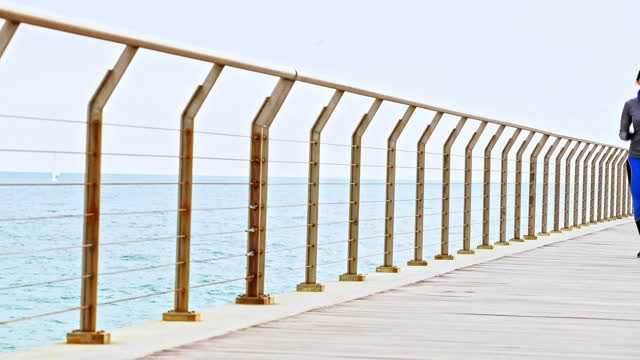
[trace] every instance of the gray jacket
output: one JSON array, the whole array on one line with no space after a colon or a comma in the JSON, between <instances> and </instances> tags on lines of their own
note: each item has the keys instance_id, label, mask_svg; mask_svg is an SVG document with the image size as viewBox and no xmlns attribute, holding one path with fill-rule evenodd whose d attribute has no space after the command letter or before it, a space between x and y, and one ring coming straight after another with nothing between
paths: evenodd
<instances>
[{"instance_id":1,"label":"gray jacket","mask_svg":"<svg viewBox=\"0 0 640 360\"><path fill-rule=\"evenodd\" d=\"M626 102L623 109L621 120L619 137L623 140L630 140L631 142L629 148L629 157L640 158L640 98L636 97ZM630 132L630 127L633 123L634 132Z\"/></svg>"}]
</instances>

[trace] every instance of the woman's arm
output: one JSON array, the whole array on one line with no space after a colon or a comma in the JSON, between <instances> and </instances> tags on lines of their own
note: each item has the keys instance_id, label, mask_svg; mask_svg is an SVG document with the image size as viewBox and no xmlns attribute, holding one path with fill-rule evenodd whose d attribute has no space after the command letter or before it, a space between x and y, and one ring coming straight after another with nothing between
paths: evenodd
<instances>
[{"instance_id":1,"label":"woman's arm","mask_svg":"<svg viewBox=\"0 0 640 360\"><path fill-rule=\"evenodd\" d=\"M632 121L630 114L630 107L628 103L625 103L622 114L621 119L619 136L621 140L626 140L624 141L630 140L635 134L629 131Z\"/></svg>"}]
</instances>

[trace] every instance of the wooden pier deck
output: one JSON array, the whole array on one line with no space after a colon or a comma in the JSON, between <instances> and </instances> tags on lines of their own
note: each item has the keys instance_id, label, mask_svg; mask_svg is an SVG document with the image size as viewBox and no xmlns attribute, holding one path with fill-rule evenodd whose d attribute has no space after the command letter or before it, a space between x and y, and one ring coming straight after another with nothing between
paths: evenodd
<instances>
[{"instance_id":1,"label":"wooden pier deck","mask_svg":"<svg viewBox=\"0 0 640 360\"><path fill-rule=\"evenodd\" d=\"M410 285L344 303L310 311L297 315L149 355L145 359L451 359L640 359L640 261L635 256L640 247L640 238L632 222L485 263L475 265Z\"/></svg>"}]
</instances>

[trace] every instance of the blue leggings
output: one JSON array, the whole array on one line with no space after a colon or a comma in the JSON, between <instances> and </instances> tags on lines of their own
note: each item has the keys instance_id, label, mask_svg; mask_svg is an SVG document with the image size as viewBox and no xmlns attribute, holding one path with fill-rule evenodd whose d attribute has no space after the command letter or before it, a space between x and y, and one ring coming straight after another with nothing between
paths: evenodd
<instances>
[{"instance_id":1,"label":"blue leggings","mask_svg":"<svg viewBox=\"0 0 640 360\"><path fill-rule=\"evenodd\" d=\"M630 185L634 213L634 217L639 233L640 231L640 158L635 158L629 156L626 163L627 173Z\"/></svg>"}]
</instances>

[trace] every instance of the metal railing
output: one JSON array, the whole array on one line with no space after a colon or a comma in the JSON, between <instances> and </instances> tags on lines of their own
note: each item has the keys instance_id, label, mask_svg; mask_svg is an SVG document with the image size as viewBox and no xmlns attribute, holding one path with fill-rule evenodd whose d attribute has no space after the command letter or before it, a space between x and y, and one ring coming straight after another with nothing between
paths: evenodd
<instances>
[{"instance_id":1,"label":"metal railing","mask_svg":"<svg viewBox=\"0 0 640 360\"><path fill-rule=\"evenodd\" d=\"M411 253L407 266L428 266L423 250L430 246L441 246L436 260L454 260L449 251L451 229L450 214L462 214L463 223L460 255L475 254L471 239L482 240L477 249L487 250L548 235L548 217L553 214L553 233L631 215L629 188L624 171L626 151L618 147L437 107L307 76L295 70L278 70L221 57L206 53L113 33L0 7L0 17L6 20L0 32L0 57L22 23L120 44L126 46L113 68L109 69L90 100L86 122L72 120L4 114L0 116L33 120L87 124L86 152L63 152L86 157L85 182L55 184L59 186L84 186L84 213L46 217L0 219L0 222L30 221L73 216L81 218L83 225L83 245L0 253L1 257L32 253L77 249L82 255L82 276L2 288L1 291L66 281L81 281L81 302L79 307L3 321L0 325L73 311L80 311L80 328L67 335L68 343L109 343L110 335L95 329L99 306L170 293L175 294L174 309L163 316L166 321L197 321L201 317L189 307L190 289L237 281L246 281L246 292L237 298L237 304L273 304L274 298L265 292L267 253L298 250L306 252L306 266L286 271L304 271L304 281L297 286L298 291L324 291L324 286L317 281L317 269L324 265L346 263L346 272L340 276L340 281L366 281L366 276L359 273L358 259L379 256L382 263L376 271L391 273L401 271L393 257L399 253ZM103 109L140 48L211 63L211 70L185 106L179 129L116 124L103 121ZM216 135L249 138L251 149L250 158L194 157L194 119L226 66L279 78L277 84L258 110L249 135L210 133ZM175 212L177 217L176 236L148 238L125 241L100 243L100 220L102 216L119 214L101 212L101 187L116 185L178 185L178 209L134 213ZM323 107L311 129L309 140L270 139L269 130L296 82L334 90L328 104ZM171 157L179 159L179 181L165 183L102 183L101 178L101 161L103 156ZM102 151L102 131L105 126L135 127L164 131L178 131L180 135L180 156L146 154L106 153ZM98 266L100 247L167 240L176 240L176 262L120 271L100 273ZM160 267L175 267L175 286L170 290L105 302L98 302L99 277ZM322 143L320 135L346 92L371 99L372 103L353 131L351 144ZM192 207L192 188L194 184L249 186L248 206L199 209ZM248 162L250 170L249 182L196 182L193 177L193 159L211 159ZM247 258L246 276L227 280L194 285L190 285L190 264L233 258ZM246 253L191 260L191 238L198 237L246 233L247 249ZM406 109L388 137L386 148L363 147L362 138L383 102L405 105ZM211 233L193 234L191 230L192 211L217 211L244 210L248 212L246 229L223 229ZM309 144L309 162L269 160L269 141L289 141ZM295 163L308 165L308 182L268 184L270 163ZM414 114L420 111L433 112L433 120L424 128L415 149L397 149L396 143ZM267 211L275 207L306 207L306 224L268 228ZM294 227L306 229L306 245L268 250L268 231ZM269 186L307 186L307 203L269 205L267 195ZM444 115L460 118L444 143L441 153L427 153L426 148L436 128L445 122ZM396 182L397 168L415 169L416 197L409 199L395 199L396 186L407 184ZM319 206L349 205L348 222L319 223ZM321 165L350 167L349 182L323 183L319 180ZM322 185L349 185L349 200L320 203L319 190ZM321 162L320 155L321 145L350 148L351 163ZM339 223L348 224L348 233L345 239L319 243L318 227ZM318 248L337 244L347 244L347 259L318 263ZM433 170L442 172L442 197L425 199L426 175ZM525 151L529 151L529 183L526 218L522 219L522 178ZM361 169L368 166L386 169L386 181L382 183L361 182ZM464 128L473 122L479 125L466 144L464 154L452 154L452 148ZM384 217L379 219L361 219L359 206L367 203L384 203ZM370 149L383 150L387 152L386 165L361 164L362 152ZM384 253L359 255L359 243L366 239L383 239ZM366 185L384 185L385 200L361 200L360 188ZM359 224L366 221L384 222L384 233L378 236L360 237ZM464 197L451 197L451 171L463 171ZM492 173L500 173L499 207L491 208ZM400 202L415 202L415 215L396 217L394 205ZM489 124L496 127L481 155L474 155L475 147ZM397 166L396 155L400 151L416 153L416 166ZM537 209L538 159L544 149L541 209ZM410 232L394 232L395 219L415 219L415 229ZM394 249L394 236L414 235L413 247ZM549 210L549 172L552 161L555 165L555 181L553 209ZM472 193L473 171L482 173L482 195ZM493 150L506 130L513 131L501 150L501 157L493 157ZM441 212L425 213L425 201L441 200ZM508 206L513 203L513 237L507 242ZM425 228L424 219L430 216L441 216L441 227ZM427 167L426 154L442 157L442 167ZM33 149L0 149L0 152L64 153L54 151ZM434 236L440 230L439 242L424 245L425 232ZM515 195L508 194L509 173L515 174ZM451 159L456 156L464 158L464 168L452 168ZM451 202L454 198L463 200L462 210L451 211ZM562 163L564 159L565 180L563 204L561 200ZM472 225L482 225L481 237L472 237ZM512 160L511 150L524 133L525 137ZM484 169L473 169L473 158L484 160ZM472 198L482 198L482 209L472 209ZM499 226L492 225L491 210L499 212ZM48 186L53 184L7 184L1 186ZM500 170L491 170L492 160L500 160ZM520 233L522 220L527 223L525 236ZM474 220L474 210L482 213L481 219ZM497 234L496 244L491 244L490 234ZM571 214L571 186L573 186L573 214ZM541 214L541 226L536 225L537 214ZM535 137L537 142L532 151L529 146ZM564 219L564 227L560 229L560 217ZM515 173L509 166L515 160ZM560 151L552 158L558 146Z\"/></svg>"}]
</instances>

